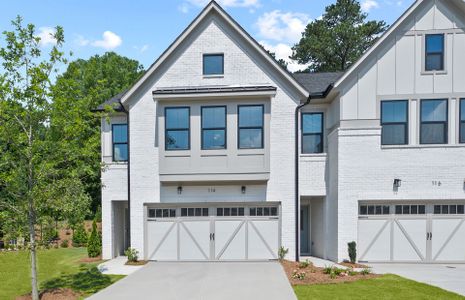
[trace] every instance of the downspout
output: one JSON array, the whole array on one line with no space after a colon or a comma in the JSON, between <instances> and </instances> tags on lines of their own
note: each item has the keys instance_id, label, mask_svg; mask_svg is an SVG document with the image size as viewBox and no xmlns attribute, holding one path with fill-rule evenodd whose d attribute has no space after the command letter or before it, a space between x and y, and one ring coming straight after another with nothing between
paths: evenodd
<instances>
[{"instance_id":1,"label":"downspout","mask_svg":"<svg viewBox=\"0 0 465 300\"><path fill-rule=\"evenodd\" d=\"M297 263L300 260L299 255L300 251L299 247L300 245L299 241L300 237L300 228L299 223L300 213L300 209L299 178L299 120L299 113L301 108L309 104L313 96L309 95L307 99L304 103L298 105L295 110L295 255Z\"/></svg>"},{"instance_id":2,"label":"downspout","mask_svg":"<svg viewBox=\"0 0 465 300\"><path fill-rule=\"evenodd\" d=\"M129 111L121 104L123 111L126 115L127 119L127 138L128 150L127 171L127 201L128 205L127 212L128 210L126 222L127 238L128 239L127 244L130 248L131 246L131 232L130 227L131 229L130 221L131 217L131 211L130 198L131 200L130 194L131 196L130 189L130 137L129 120L130 116L129 115Z\"/></svg>"}]
</instances>

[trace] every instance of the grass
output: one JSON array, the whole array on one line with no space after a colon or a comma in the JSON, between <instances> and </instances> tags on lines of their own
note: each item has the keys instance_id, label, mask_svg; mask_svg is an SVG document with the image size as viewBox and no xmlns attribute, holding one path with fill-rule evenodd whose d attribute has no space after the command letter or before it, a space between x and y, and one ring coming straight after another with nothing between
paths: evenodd
<instances>
[{"instance_id":1,"label":"grass","mask_svg":"<svg viewBox=\"0 0 465 300\"><path fill-rule=\"evenodd\" d=\"M45 288L71 288L76 291L80 292L85 296L90 295L123 277L124 276L110 276L101 274L95 266L99 263L80 263L79 260L87 256L86 248L60 248L62 249L38 250L38 268L39 286L41 290ZM29 293L31 289L30 286L30 268L29 263L30 257L28 251L20 251L16 252L0 252L0 280L2 287L0 290L0 299L13 299L17 296Z\"/></svg>"},{"instance_id":2,"label":"grass","mask_svg":"<svg viewBox=\"0 0 465 300\"><path fill-rule=\"evenodd\" d=\"M407 299L465 299L465 297L444 290L436 287L410 280L394 275L389 274L378 278L362 280L352 282L336 284L309 285L305 286L294 286L294 290L299 300L316 299Z\"/></svg>"}]
</instances>

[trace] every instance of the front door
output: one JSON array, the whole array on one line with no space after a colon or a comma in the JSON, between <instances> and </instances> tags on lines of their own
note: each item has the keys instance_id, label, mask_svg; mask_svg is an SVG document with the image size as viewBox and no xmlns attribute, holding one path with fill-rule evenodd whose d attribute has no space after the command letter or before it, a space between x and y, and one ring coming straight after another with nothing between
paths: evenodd
<instances>
[{"instance_id":1,"label":"front door","mask_svg":"<svg viewBox=\"0 0 465 300\"><path fill-rule=\"evenodd\" d=\"M309 247L309 220L308 205L302 205L301 208L300 215L301 219L300 224L300 237L301 241L300 246L300 250L301 254L310 254Z\"/></svg>"}]
</instances>

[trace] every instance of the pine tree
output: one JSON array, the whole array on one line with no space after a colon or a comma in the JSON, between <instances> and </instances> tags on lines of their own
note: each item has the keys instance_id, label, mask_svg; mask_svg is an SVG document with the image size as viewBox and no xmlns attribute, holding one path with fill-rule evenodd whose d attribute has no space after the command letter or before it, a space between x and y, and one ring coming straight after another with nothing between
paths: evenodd
<instances>
[{"instance_id":1,"label":"pine tree","mask_svg":"<svg viewBox=\"0 0 465 300\"><path fill-rule=\"evenodd\" d=\"M90 235L88 240L87 247L88 257L98 257L101 253L102 249L101 240L97 230L97 226L95 218L92 225L92 230L91 235Z\"/></svg>"}]
</instances>

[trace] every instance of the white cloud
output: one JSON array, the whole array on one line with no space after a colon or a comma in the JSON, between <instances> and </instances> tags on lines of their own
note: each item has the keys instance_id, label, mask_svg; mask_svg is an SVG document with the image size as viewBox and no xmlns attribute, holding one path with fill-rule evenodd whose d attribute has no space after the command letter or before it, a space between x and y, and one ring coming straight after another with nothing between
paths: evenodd
<instances>
[{"instance_id":1,"label":"white cloud","mask_svg":"<svg viewBox=\"0 0 465 300\"><path fill-rule=\"evenodd\" d=\"M373 9L375 8L379 8L379 3L377 1L373 0L365 0L361 3L361 7L364 12L369 12Z\"/></svg>"},{"instance_id":2,"label":"white cloud","mask_svg":"<svg viewBox=\"0 0 465 300\"><path fill-rule=\"evenodd\" d=\"M149 45L146 44L141 47L137 46L133 46L134 49L140 51L138 52L143 53L149 49Z\"/></svg>"},{"instance_id":3,"label":"white cloud","mask_svg":"<svg viewBox=\"0 0 465 300\"><path fill-rule=\"evenodd\" d=\"M189 5L186 3L182 3L182 4L178 6L178 10L182 12L183 13L188 13L189 11Z\"/></svg>"},{"instance_id":4,"label":"white cloud","mask_svg":"<svg viewBox=\"0 0 465 300\"><path fill-rule=\"evenodd\" d=\"M91 45L97 47L104 48L105 50L109 50L114 49L118 47L122 44L122 40L121 37L114 33L110 31L105 31L102 36L102 40L97 40L92 42Z\"/></svg>"},{"instance_id":5,"label":"white cloud","mask_svg":"<svg viewBox=\"0 0 465 300\"><path fill-rule=\"evenodd\" d=\"M301 38L301 34L304 30L310 19L306 14L289 12L283 12L279 10L264 13L264 14L258 18L256 25L259 30L259 34L264 38L277 41L297 42Z\"/></svg>"},{"instance_id":6,"label":"white cloud","mask_svg":"<svg viewBox=\"0 0 465 300\"><path fill-rule=\"evenodd\" d=\"M91 42L87 39L85 39L82 35L77 35L76 39L73 41L79 46L86 46Z\"/></svg>"},{"instance_id":7,"label":"white cloud","mask_svg":"<svg viewBox=\"0 0 465 300\"><path fill-rule=\"evenodd\" d=\"M295 61L294 61L289 58L292 54L292 50L290 46L286 44L280 43L273 45L269 44L264 41L259 42L264 46L264 48L270 51L275 53L276 59L282 59L288 63L288 70L292 72L294 72L306 69L309 65L303 65L299 64Z\"/></svg>"},{"instance_id":8,"label":"white cloud","mask_svg":"<svg viewBox=\"0 0 465 300\"><path fill-rule=\"evenodd\" d=\"M55 33L55 28L51 27L40 27L38 32L37 35L40 39L39 45L41 46L54 45L56 44L56 41L54 37L53 36Z\"/></svg>"},{"instance_id":9,"label":"white cloud","mask_svg":"<svg viewBox=\"0 0 465 300\"><path fill-rule=\"evenodd\" d=\"M219 4L225 7L257 7L260 5L259 0L218 0ZM211 1L209 0L187 0L187 2L193 5L201 7L205 6Z\"/></svg>"}]
</instances>

